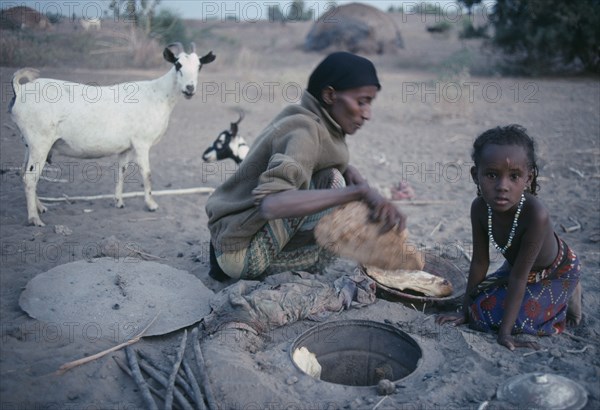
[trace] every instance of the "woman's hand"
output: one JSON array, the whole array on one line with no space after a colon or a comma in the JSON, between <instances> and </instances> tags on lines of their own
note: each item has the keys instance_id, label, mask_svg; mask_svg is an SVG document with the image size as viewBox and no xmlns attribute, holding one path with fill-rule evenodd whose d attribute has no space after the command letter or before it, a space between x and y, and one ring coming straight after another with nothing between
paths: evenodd
<instances>
[{"instance_id":1,"label":"woman's hand","mask_svg":"<svg viewBox=\"0 0 600 410\"><path fill-rule=\"evenodd\" d=\"M453 313L438 315L436 318L436 323L440 325L447 323L456 326L467 323L467 320L465 316L462 312L456 312L458 313Z\"/></svg>"},{"instance_id":2,"label":"woman's hand","mask_svg":"<svg viewBox=\"0 0 600 410\"><path fill-rule=\"evenodd\" d=\"M539 344L535 342L525 341L519 341L515 339L510 335L499 334L497 338L498 343L504 346L512 351L519 347L531 348L535 350L539 350L540 348Z\"/></svg>"},{"instance_id":3,"label":"woman's hand","mask_svg":"<svg viewBox=\"0 0 600 410\"><path fill-rule=\"evenodd\" d=\"M363 197L363 201L367 204L371 211L370 218L372 222L383 222L384 224L380 231L382 234L387 232L394 228L398 229L400 232L406 228L406 216L397 209L394 205L375 190L369 187Z\"/></svg>"}]
</instances>

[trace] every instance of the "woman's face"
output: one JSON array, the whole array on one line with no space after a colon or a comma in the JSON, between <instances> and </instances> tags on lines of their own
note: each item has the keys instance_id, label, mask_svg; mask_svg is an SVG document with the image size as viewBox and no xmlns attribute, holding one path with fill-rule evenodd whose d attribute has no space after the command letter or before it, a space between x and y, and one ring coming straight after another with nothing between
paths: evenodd
<instances>
[{"instance_id":1,"label":"woman's face","mask_svg":"<svg viewBox=\"0 0 600 410\"><path fill-rule=\"evenodd\" d=\"M371 105L376 96L378 89L376 86L372 85L340 91L336 91L330 87L323 91L323 99L326 105L326 110L330 115L340 126L345 134L354 134L365 122L371 118Z\"/></svg>"}]
</instances>

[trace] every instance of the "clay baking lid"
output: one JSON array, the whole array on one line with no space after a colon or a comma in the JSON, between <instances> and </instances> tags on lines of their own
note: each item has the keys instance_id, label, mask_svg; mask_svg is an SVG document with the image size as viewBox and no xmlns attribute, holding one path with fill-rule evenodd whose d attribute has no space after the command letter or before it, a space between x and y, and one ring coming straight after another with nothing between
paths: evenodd
<instances>
[{"instance_id":1,"label":"clay baking lid","mask_svg":"<svg viewBox=\"0 0 600 410\"><path fill-rule=\"evenodd\" d=\"M582 386L567 378L559 375L537 372L514 376L498 387L497 396L499 400L519 405L522 408L538 408L548 410L580 410L587 404L587 392Z\"/></svg>"},{"instance_id":2,"label":"clay baking lid","mask_svg":"<svg viewBox=\"0 0 600 410\"><path fill-rule=\"evenodd\" d=\"M131 258L118 259L105 257L89 261L83 260L64 264L38 275L29 281L19 300L20 307L33 318L49 323L64 323L79 324L80 328L86 328L96 336L104 335L122 340L127 340L138 334L156 317L154 322L144 335L149 336L165 334L193 324L201 320L210 310L209 302L214 293L197 278L187 272L162 264Z\"/></svg>"}]
</instances>

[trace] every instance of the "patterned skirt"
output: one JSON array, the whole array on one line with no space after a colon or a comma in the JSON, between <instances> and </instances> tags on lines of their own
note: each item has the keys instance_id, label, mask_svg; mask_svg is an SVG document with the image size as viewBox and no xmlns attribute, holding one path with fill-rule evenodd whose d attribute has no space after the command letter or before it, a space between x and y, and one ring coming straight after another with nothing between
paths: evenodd
<instances>
[{"instance_id":1,"label":"patterned skirt","mask_svg":"<svg viewBox=\"0 0 600 410\"><path fill-rule=\"evenodd\" d=\"M564 241L557 237L559 245L559 252L553 264L547 269L530 273L522 305L512 330L512 334L521 333L531 334L540 336L561 333L565 328L568 302L579 281L580 275L580 263L577 256ZM502 267L485 279L478 287L470 308L470 324L472 328L483 331L497 331L500 327L504 312L504 305L507 293L507 282L512 267L506 261Z\"/></svg>"}]
</instances>

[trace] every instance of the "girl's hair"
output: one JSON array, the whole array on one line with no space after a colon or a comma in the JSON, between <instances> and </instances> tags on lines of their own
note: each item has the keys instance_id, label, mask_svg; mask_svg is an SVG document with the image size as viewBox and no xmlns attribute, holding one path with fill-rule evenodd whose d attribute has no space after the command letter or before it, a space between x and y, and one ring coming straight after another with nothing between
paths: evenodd
<instances>
[{"instance_id":1,"label":"girl's hair","mask_svg":"<svg viewBox=\"0 0 600 410\"><path fill-rule=\"evenodd\" d=\"M517 145L521 146L525 149L528 160L528 165L533 174L533 176L529 190L532 195L536 195L539 187L537 183L538 169L535 157L535 145L534 141L526 132L525 128L517 124L512 124L507 126L494 128L486 131L477 137L473 145L473 150L471 156L476 168L478 167L481 159L481 155L483 148L486 144L507 145ZM478 195L480 195L479 188L478 189Z\"/></svg>"}]
</instances>

